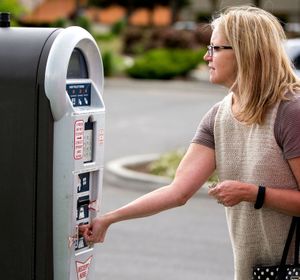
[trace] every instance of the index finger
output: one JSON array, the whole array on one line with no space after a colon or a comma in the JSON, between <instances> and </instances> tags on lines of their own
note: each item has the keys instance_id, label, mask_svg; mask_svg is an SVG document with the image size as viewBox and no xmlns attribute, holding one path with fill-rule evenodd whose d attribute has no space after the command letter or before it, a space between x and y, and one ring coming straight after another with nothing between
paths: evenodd
<instances>
[{"instance_id":1,"label":"index finger","mask_svg":"<svg viewBox=\"0 0 300 280\"><path fill-rule=\"evenodd\" d=\"M79 234L83 234L85 232L89 229L89 225L79 225L78 228Z\"/></svg>"}]
</instances>

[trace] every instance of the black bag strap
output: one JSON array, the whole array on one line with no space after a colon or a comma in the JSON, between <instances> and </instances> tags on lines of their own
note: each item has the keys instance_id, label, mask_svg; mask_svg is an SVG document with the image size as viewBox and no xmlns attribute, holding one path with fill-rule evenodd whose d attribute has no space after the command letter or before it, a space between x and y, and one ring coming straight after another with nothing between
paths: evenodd
<instances>
[{"instance_id":1,"label":"black bag strap","mask_svg":"<svg viewBox=\"0 0 300 280\"><path fill-rule=\"evenodd\" d=\"M296 220L297 225L296 227L296 231L295 248L294 264L299 266L299 256L300 240L300 218L299 217L295 218Z\"/></svg>"},{"instance_id":2,"label":"black bag strap","mask_svg":"<svg viewBox=\"0 0 300 280\"><path fill-rule=\"evenodd\" d=\"M296 233L295 246L294 263L295 265L299 264L299 254L300 226L300 218L298 217L293 217L289 231L288 235L283 252L281 261L279 266L279 270L276 279L277 280L285 279L285 267L288 254L292 240L295 231Z\"/></svg>"},{"instance_id":3,"label":"black bag strap","mask_svg":"<svg viewBox=\"0 0 300 280\"><path fill-rule=\"evenodd\" d=\"M293 217L292 221L288 235L285 245L281 261L280 266L284 266L286 263L287 258L289 250L292 240L296 227L297 223L298 223L298 219L297 217ZM299 255L299 247L297 248L295 248L295 254L297 250Z\"/></svg>"}]
</instances>

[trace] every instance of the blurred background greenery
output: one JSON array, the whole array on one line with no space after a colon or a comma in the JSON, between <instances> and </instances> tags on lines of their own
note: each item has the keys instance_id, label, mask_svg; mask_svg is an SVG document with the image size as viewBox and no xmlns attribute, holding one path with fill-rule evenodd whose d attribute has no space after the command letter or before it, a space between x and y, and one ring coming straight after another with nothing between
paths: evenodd
<instances>
[{"instance_id":1,"label":"blurred background greenery","mask_svg":"<svg viewBox=\"0 0 300 280\"><path fill-rule=\"evenodd\" d=\"M34 0L0 0L0 12L11 12L12 26L66 27L72 25L78 25L89 31L98 43L103 60L105 75L112 77L127 76L138 79L186 79L194 69L201 69L205 65L203 58L210 40L211 30L208 23L213 14L224 6L240 4L249 4L249 1L237 0L142 0ZM295 37L299 36L300 1L286 0L283 5L281 0L255 0L251 3L266 9L271 9L280 19L285 27L289 37Z\"/></svg>"},{"instance_id":2,"label":"blurred background greenery","mask_svg":"<svg viewBox=\"0 0 300 280\"><path fill-rule=\"evenodd\" d=\"M178 149L173 151L172 151L161 154L159 158L149 163L148 165L144 166L144 172L149 173L155 175L167 177L173 179L175 176L177 168L181 160L186 152L185 149ZM209 177L208 182L215 183L213 182L218 182L218 177L216 172Z\"/></svg>"},{"instance_id":3,"label":"blurred background greenery","mask_svg":"<svg viewBox=\"0 0 300 280\"><path fill-rule=\"evenodd\" d=\"M211 31L209 22L213 15L221 9L232 5L251 4L270 11L279 18L286 32L288 38L300 37L300 1L295 0L169 0L51 0L0 0L0 12L11 12L11 26L46 27L64 28L73 25L81 26L92 34L100 48L104 67L104 73L106 77L128 77L136 79L190 79L192 71L207 71L206 65L203 60L206 48L210 41ZM164 154L156 161L147 166L147 172L161 176L174 177L176 169L185 151L179 150ZM209 180L216 181L218 177L214 176Z\"/></svg>"}]
</instances>

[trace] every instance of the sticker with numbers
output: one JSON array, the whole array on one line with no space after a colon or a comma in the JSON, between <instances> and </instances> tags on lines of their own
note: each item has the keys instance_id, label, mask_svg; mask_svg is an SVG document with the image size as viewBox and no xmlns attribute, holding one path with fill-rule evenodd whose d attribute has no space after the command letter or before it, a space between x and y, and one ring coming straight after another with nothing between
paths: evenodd
<instances>
[{"instance_id":1,"label":"sticker with numbers","mask_svg":"<svg viewBox=\"0 0 300 280\"><path fill-rule=\"evenodd\" d=\"M98 143L101 144L99 145L104 144L104 129L99 129L98 136Z\"/></svg>"},{"instance_id":2,"label":"sticker with numbers","mask_svg":"<svg viewBox=\"0 0 300 280\"><path fill-rule=\"evenodd\" d=\"M84 121L82 120L76 120L74 126L74 158L75 160L79 160L83 158L84 144Z\"/></svg>"},{"instance_id":3,"label":"sticker with numbers","mask_svg":"<svg viewBox=\"0 0 300 280\"><path fill-rule=\"evenodd\" d=\"M78 280L86 280L88 275L89 270L92 259L92 256L91 256L84 262L76 261L76 269Z\"/></svg>"}]
</instances>

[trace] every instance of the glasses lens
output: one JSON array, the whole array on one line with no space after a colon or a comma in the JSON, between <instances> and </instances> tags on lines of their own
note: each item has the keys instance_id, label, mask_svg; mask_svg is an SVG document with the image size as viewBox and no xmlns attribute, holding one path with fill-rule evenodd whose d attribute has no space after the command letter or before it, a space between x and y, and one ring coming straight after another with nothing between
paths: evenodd
<instances>
[{"instance_id":1,"label":"glasses lens","mask_svg":"<svg viewBox=\"0 0 300 280\"><path fill-rule=\"evenodd\" d=\"M210 45L208 47L207 45L208 54L209 56L213 56L213 47L214 46Z\"/></svg>"}]
</instances>

